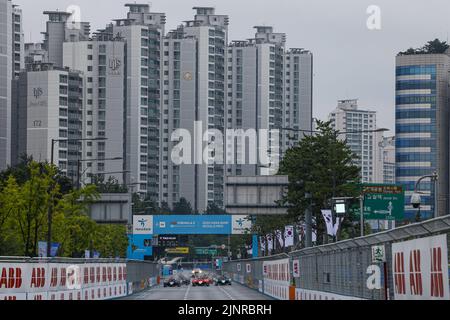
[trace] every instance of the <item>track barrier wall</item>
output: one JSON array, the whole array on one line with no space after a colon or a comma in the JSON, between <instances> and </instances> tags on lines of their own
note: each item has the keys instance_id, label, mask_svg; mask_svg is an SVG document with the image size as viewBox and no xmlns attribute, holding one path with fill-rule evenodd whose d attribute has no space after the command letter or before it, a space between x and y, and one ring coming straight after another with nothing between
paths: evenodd
<instances>
[{"instance_id":1,"label":"track barrier wall","mask_svg":"<svg viewBox=\"0 0 450 320\"><path fill-rule=\"evenodd\" d=\"M224 264L224 269L234 280L279 300L357 300L361 299L376 300L449 300L449 279L450 215L367 236L300 250L284 254L247 260L231 261Z\"/></svg>"},{"instance_id":2,"label":"track barrier wall","mask_svg":"<svg viewBox=\"0 0 450 320\"><path fill-rule=\"evenodd\" d=\"M153 286L157 283L159 269L156 263L131 261L119 259L79 259L57 258L48 259L44 258L12 257L0 257L0 300L104 300L120 298Z\"/></svg>"}]
</instances>

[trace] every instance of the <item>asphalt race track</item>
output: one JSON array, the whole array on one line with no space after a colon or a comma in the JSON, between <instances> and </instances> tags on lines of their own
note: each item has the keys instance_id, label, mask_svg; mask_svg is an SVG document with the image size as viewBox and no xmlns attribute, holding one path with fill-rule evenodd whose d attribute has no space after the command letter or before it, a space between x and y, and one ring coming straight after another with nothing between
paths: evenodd
<instances>
[{"instance_id":1,"label":"asphalt race track","mask_svg":"<svg viewBox=\"0 0 450 320\"><path fill-rule=\"evenodd\" d=\"M219 286L211 285L208 287L194 287L191 285L187 286L187 285L179 287L164 287L160 285L139 293L123 298L125 300L203 300L254 300L272 300L271 298L252 289L250 289L240 284L233 282L231 286Z\"/></svg>"}]
</instances>

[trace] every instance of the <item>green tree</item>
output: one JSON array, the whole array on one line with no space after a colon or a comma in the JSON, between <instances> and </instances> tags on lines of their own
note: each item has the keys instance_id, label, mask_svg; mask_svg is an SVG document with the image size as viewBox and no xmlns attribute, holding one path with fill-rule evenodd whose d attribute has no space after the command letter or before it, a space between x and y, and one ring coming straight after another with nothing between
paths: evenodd
<instances>
[{"instance_id":1,"label":"green tree","mask_svg":"<svg viewBox=\"0 0 450 320\"><path fill-rule=\"evenodd\" d=\"M173 206L172 214L184 215L188 215L193 214L193 212L191 204L184 198L180 198L180 200L176 203Z\"/></svg>"},{"instance_id":2,"label":"green tree","mask_svg":"<svg viewBox=\"0 0 450 320\"><path fill-rule=\"evenodd\" d=\"M204 212L205 215L223 215L227 214L225 210L221 207L220 207L214 203L210 203Z\"/></svg>"},{"instance_id":3,"label":"green tree","mask_svg":"<svg viewBox=\"0 0 450 320\"><path fill-rule=\"evenodd\" d=\"M132 208L133 214L159 214L161 210L155 202L151 200L150 196L146 196L143 200L139 194L135 193L132 196L132 201L133 205Z\"/></svg>"},{"instance_id":4,"label":"green tree","mask_svg":"<svg viewBox=\"0 0 450 320\"><path fill-rule=\"evenodd\" d=\"M128 192L128 188L126 186L119 184L118 180L115 178L111 176L105 181L105 180L104 176L98 176L93 179L93 180L92 184L96 185L99 193L126 193Z\"/></svg>"},{"instance_id":5,"label":"green tree","mask_svg":"<svg viewBox=\"0 0 450 320\"><path fill-rule=\"evenodd\" d=\"M290 182L287 193L282 202L290 206L287 218L293 222L304 221L304 212L312 203L312 212L315 219L319 244L326 231L326 226L321 214L321 209L331 209L331 198L336 197L350 197L358 195L358 185L360 181L360 170L354 163L356 157L344 141L339 140L337 131L333 130L329 122L316 121L318 134L304 137L295 147L288 150L284 158L281 162L279 174L288 175ZM312 198L305 197L306 194L310 194Z\"/></svg>"},{"instance_id":6,"label":"green tree","mask_svg":"<svg viewBox=\"0 0 450 320\"><path fill-rule=\"evenodd\" d=\"M92 249L99 252L101 257L107 258L108 257L125 257L128 244L128 240L126 234L126 226L122 225L102 224L98 225L94 233L92 245Z\"/></svg>"},{"instance_id":7,"label":"green tree","mask_svg":"<svg viewBox=\"0 0 450 320\"><path fill-rule=\"evenodd\" d=\"M1 204L0 213L0 242L8 245L6 249L2 247L2 253L6 252L10 255L36 256L38 242L47 238L48 212L50 206L52 207L53 241L57 241L63 244L62 248L66 256L71 256L75 252L81 251L80 247L85 247L85 243L95 223L86 214L88 209L87 205L99 197L94 185L77 190L66 188L64 193L60 182L64 181L56 167L45 163L39 163L29 160L25 166L22 162L16 167L7 169L8 177L4 171L1 176L8 179L0 181L0 200Z\"/></svg>"},{"instance_id":8,"label":"green tree","mask_svg":"<svg viewBox=\"0 0 450 320\"><path fill-rule=\"evenodd\" d=\"M444 54L448 50L450 46L445 41L441 41L438 39L434 39L436 40L428 41L423 47L419 48L410 48L404 52L400 52L400 55L404 55L425 54Z\"/></svg>"}]
</instances>

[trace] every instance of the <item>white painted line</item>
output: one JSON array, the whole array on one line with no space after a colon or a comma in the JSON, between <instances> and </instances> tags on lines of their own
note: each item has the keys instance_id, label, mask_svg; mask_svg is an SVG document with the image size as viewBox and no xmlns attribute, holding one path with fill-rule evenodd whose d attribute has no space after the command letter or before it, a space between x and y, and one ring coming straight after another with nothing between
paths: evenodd
<instances>
[{"instance_id":1,"label":"white painted line","mask_svg":"<svg viewBox=\"0 0 450 320\"><path fill-rule=\"evenodd\" d=\"M231 295L230 293L229 293L224 289L220 286L218 286L220 290L224 292L230 300L235 300Z\"/></svg>"},{"instance_id":2,"label":"white painted line","mask_svg":"<svg viewBox=\"0 0 450 320\"><path fill-rule=\"evenodd\" d=\"M189 294L190 288L191 290L191 285L189 285L186 291L184 296L184 300L187 300Z\"/></svg>"}]
</instances>

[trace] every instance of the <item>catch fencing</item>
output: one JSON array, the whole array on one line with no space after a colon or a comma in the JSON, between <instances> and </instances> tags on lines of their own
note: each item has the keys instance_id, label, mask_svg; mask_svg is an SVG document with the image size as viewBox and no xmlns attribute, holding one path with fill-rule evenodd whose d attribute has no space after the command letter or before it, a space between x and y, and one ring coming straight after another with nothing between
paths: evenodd
<instances>
[{"instance_id":1,"label":"catch fencing","mask_svg":"<svg viewBox=\"0 0 450 320\"><path fill-rule=\"evenodd\" d=\"M368 236L300 250L288 254L247 260L233 261L224 264L224 269L237 281L279 299L304 300L367 299L373 300L400 299L449 299L449 279L450 215L410 225ZM286 267L288 278L286 282Z\"/></svg>"},{"instance_id":2,"label":"catch fencing","mask_svg":"<svg viewBox=\"0 0 450 320\"><path fill-rule=\"evenodd\" d=\"M158 265L153 262L131 261L123 259L96 259L44 258L14 257L0 257L0 300L103 300L120 298L154 285L158 282L159 270Z\"/></svg>"}]
</instances>

